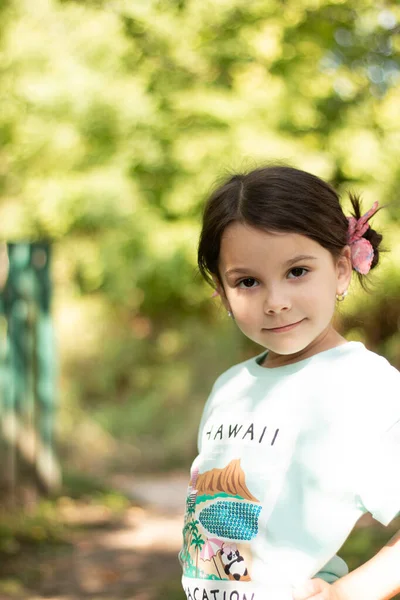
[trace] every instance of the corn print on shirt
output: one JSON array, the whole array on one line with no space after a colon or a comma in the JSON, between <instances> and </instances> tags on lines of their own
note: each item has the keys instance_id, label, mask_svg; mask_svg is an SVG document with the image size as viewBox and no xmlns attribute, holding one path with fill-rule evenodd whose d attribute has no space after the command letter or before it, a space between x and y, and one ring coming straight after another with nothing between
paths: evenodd
<instances>
[{"instance_id":1,"label":"corn print on shirt","mask_svg":"<svg viewBox=\"0 0 400 600\"><path fill-rule=\"evenodd\" d=\"M192 465L187 493L182 548L179 556L183 570L182 583L188 600L291 600L293 587L317 575L330 582L346 573L347 569L342 560L335 555L363 513L369 512L383 524L388 524L400 509L400 482L395 478L400 460L400 373L384 359L370 351L361 342L349 342L291 365L269 369L260 365L266 353L232 367L216 380L204 410L199 430L198 447L199 453Z\"/></svg>"}]
</instances>

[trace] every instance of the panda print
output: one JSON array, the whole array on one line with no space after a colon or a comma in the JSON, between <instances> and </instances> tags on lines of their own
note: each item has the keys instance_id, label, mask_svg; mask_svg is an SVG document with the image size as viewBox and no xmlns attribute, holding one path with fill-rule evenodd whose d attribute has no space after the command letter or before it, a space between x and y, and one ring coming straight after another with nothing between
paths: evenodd
<instances>
[{"instance_id":1,"label":"panda print","mask_svg":"<svg viewBox=\"0 0 400 600\"><path fill-rule=\"evenodd\" d=\"M220 551L220 555L224 568L225 573L230 580L243 581L250 581L250 577L243 557L238 550L236 544L224 544Z\"/></svg>"}]
</instances>

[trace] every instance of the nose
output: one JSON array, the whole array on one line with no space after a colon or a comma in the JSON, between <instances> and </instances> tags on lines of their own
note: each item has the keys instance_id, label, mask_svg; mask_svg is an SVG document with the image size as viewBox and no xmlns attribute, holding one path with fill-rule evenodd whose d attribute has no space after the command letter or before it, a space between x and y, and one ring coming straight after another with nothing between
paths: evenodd
<instances>
[{"instance_id":1,"label":"nose","mask_svg":"<svg viewBox=\"0 0 400 600\"><path fill-rule=\"evenodd\" d=\"M275 287L268 290L264 301L264 313L270 315L288 311L291 307L291 303L289 298L287 294L279 287Z\"/></svg>"}]
</instances>

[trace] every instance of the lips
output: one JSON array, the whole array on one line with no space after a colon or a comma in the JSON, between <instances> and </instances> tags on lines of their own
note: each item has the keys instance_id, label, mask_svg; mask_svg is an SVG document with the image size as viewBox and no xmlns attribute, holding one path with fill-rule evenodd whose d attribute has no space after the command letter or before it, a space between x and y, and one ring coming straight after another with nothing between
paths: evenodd
<instances>
[{"instance_id":1,"label":"lips","mask_svg":"<svg viewBox=\"0 0 400 600\"><path fill-rule=\"evenodd\" d=\"M285 325L277 326L279 327L269 328L264 328L268 331L274 333L283 332L288 331L294 328L298 325L303 322L304 319L301 319L300 321Z\"/></svg>"}]
</instances>

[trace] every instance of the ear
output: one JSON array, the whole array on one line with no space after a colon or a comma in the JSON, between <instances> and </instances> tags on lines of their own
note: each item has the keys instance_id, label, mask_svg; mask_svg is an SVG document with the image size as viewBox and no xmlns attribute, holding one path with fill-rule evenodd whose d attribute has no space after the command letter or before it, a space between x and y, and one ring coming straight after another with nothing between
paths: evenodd
<instances>
[{"instance_id":1,"label":"ear","mask_svg":"<svg viewBox=\"0 0 400 600\"><path fill-rule=\"evenodd\" d=\"M338 259L336 264L337 278L337 293L341 294L348 289L351 280L352 274L351 251L350 247L347 244L343 249Z\"/></svg>"},{"instance_id":2,"label":"ear","mask_svg":"<svg viewBox=\"0 0 400 600\"><path fill-rule=\"evenodd\" d=\"M223 305L227 311L230 311L230 306L228 301L223 287L218 279L215 275L212 275L213 281L215 285L215 288L219 295L221 299L221 301Z\"/></svg>"}]
</instances>

